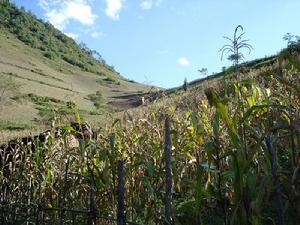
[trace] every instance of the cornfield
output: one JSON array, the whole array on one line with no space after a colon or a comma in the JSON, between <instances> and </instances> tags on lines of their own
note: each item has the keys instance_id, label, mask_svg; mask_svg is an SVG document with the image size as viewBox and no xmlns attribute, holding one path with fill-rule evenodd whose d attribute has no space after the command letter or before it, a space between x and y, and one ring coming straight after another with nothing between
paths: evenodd
<instances>
[{"instance_id":1,"label":"cornfield","mask_svg":"<svg viewBox=\"0 0 300 225\"><path fill-rule=\"evenodd\" d=\"M168 115L170 119L172 190L172 223L180 225L205 225L221 224L230 225L289 224L300 225L300 120L299 116L300 102L300 73L298 62L286 52L279 59L276 68L266 68L255 79L250 78L238 81L227 79L220 89L209 88L205 90L206 97L197 102L187 104L184 111L171 105L163 108L151 107L141 115L135 116L126 112L123 119L116 120L108 129L99 129L97 138L81 139L73 147L68 139L72 133L81 133L69 126L63 127L64 133L60 138L52 136L47 140L47 146L38 142L33 152L26 146L20 146L10 153L8 158L2 149L0 182L2 186L1 193L1 211L0 220L4 224L37 224L42 216L44 224L70 224L76 215L76 224L87 224L85 214L80 215L80 210L88 210L92 207L105 219L94 222L98 224L114 224L117 216L117 191L118 187L117 162L121 159L125 164L124 176L126 220L143 224L168 224L164 215L165 195L165 157L164 153L165 137L165 119ZM37 205L50 210L37 214ZM63 208L60 214L54 214L51 209Z\"/></svg>"}]
</instances>

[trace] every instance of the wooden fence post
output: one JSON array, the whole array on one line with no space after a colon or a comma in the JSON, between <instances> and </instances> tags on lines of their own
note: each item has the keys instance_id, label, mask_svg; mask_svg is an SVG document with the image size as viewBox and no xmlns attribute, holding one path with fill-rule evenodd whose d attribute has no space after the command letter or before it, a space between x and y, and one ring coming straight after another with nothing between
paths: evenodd
<instances>
[{"instance_id":1,"label":"wooden fence post","mask_svg":"<svg viewBox=\"0 0 300 225\"><path fill-rule=\"evenodd\" d=\"M94 225L95 223L96 218L97 216L95 204L95 187L93 178L90 178L90 209L88 213L87 224L88 225Z\"/></svg>"},{"instance_id":2,"label":"wooden fence post","mask_svg":"<svg viewBox=\"0 0 300 225\"><path fill-rule=\"evenodd\" d=\"M265 139L267 148L270 156L271 170L271 171L273 178L273 182L276 195L277 205L278 217L279 221L278 222L279 225L283 225L285 224L284 219L284 212L283 205L280 188L280 184L279 177L277 172L278 168L276 153L271 142L271 138L270 134L268 134Z\"/></svg>"},{"instance_id":3,"label":"wooden fence post","mask_svg":"<svg viewBox=\"0 0 300 225\"><path fill-rule=\"evenodd\" d=\"M96 223L97 213L96 207L95 204L95 191L96 187L94 175L94 168L92 165L92 169L89 163L89 159L87 157L87 166L89 169L90 177L89 175L89 180L90 198L89 211L87 221L87 225L93 225ZM93 158L96 152L96 145L94 141L92 144L92 158Z\"/></svg>"},{"instance_id":4,"label":"wooden fence post","mask_svg":"<svg viewBox=\"0 0 300 225\"><path fill-rule=\"evenodd\" d=\"M69 156L67 159L65 170L64 183L62 193L63 191L62 195L62 199L60 199L60 225L63 225L64 224L65 212L65 206L64 206L67 190L67 181L68 177L69 163Z\"/></svg>"},{"instance_id":5,"label":"wooden fence post","mask_svg":"<svg viewBox=\"0 0 300 225\"><path fill-rule=\"evenodd\" d=\"M92 177L91 175L89 182L90 180L90 204L89 208L90 207L88 215L87 225L94 225L95 223L95 222L97 215L95 204L95 186L93 174L92 173Z\"/></svg>"},{"instance_id":6,"label":"wooden fence post","mask_svg":"<svg viewBox=\"0 0 300 225\"><path fill-rule=\"evenodd\" d=\"M118 194L118 202L117 221L117 225L124 225L126 224L125 211L125 203L124 198L125 194L125 190L124 185L125 187L124 176L125 176L124 169L124 161L120 160L118 160L117 166L118 184L117 190Z\"/></svg>"},{"instance_id":7,"label":"wooden fence post","mask_svg":"<svg viewBox=\"0 0 300 225\"><path fill-rule=\"evenodd\" d=\"M37 198L37 202L36 217L36 225L39 225L40 223L40 217L39 219L40 215L41 201L41 186L42 180L41 182L41 177L39 174L39 180L38 189Z\"/></svg>"},{"instance_id":8,"label":"wooden fence post","mask_svg":"<svg viewBox=\"0 0 300 225\"><path fill-rule=\"evenodd\" d=\"M171 204L172 196L171 190L172 192L172 183L171 164L171 146L170 131L170 127L169 116L167 113L165 121L165 160L166 180L166 186L165 205L165 222L164 220L165 225L171 225L172 223L172 208Z\"/></svg>"}]
</instances>

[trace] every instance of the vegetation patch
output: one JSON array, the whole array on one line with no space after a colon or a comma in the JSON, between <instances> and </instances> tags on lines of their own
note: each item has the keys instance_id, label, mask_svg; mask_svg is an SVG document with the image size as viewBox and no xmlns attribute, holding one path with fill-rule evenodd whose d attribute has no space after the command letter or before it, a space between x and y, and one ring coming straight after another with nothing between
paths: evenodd
<instances>
[{"instance_id":1,"label":"vegetation patch","mask_svg":"<svg viewBox=\"0 0 300 225\"><path fill-rule=\"evenodd\" d=\"M58 99L46 96L39 96L33 93L28 93L30 94L26 94L22 96L23 98L27 99L36 104L39 105L43 106L49 103L61 104L65 104L63 103L65 102Z\"/></svg>"},{"instance_id":2,"label":"vegetation patch","mask_svg":"<svg viewBox=\"0 0 300 225\"><path fill-rule=\"evenodd\" d=\"M98 91L94 94L90 94L88 95L88 99L93 102L95 107L98 109L99 109L104 102L103 101L103 97L101 91Z\"/></svg>"},{"instance_id":3,"label":"vegetation patch","mask_svg":"<svg viewBox=\"0 0 300 225\"><path fill-rule=\"evenodd\" d=\"M102 80L104 81L111 84L120 85L120 81L118 81L115 79L111 77L107 77Z\"/></svg>"},{"instance_id":4,"label":"vegetation patch","mask_svg":"<svg viewBox=\"0 0 300 225\"><path fill-rule=\"evenodd\" d=\"M10 130L20 130L32 128L32 126L28 124L24 123L19 123L12 121L0 120L0 127L1 129Z\"/></svg>"},{"instance_id":5,"label":"vegetation patch","mask_svg":"<svg viewBox=\"0 0 300 225\"><path fill-rule=\"evenodd\" d=\"M39 116L39 118L35 118L35 121L46 125L58 124L62 124L67 122L70 121L71 115L72 117L72 112L70 108L66 105L58 105L52 104L48 104L43 106L38 106L35 108L39 110L38 114Z\"/></svg>"}]
</instances>

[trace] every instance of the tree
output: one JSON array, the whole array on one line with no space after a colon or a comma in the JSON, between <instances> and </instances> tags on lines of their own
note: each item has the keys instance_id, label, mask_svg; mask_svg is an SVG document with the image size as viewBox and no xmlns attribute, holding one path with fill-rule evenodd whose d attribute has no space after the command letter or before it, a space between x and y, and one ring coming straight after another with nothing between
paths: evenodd
<instances>
[{"instance_id":1,"label":"tree","mask_svg":"<svg viewBox=\"0 0 300 225\"><path fill-rule=\"evenodd\" d=\"M8 4L9 2L9 0L0 0L0 5L1 3L4 4Z\"/></svg>"},{"instance_id":2,"label":"tree","mask_svg":"<svg viewBox=\"0 0 300 225\"><path fill-rule=\"evenodd\" d=\"M185 76L183 87L184 91L187 91L188 87L188 84L187 79Z\"/></svg>"},{"instance_id":3,"label":"tree","mask_svg":"<svg viewBox=\"0 0 300 225\"><path fill-rule=\"evenodd\" d=\"M287 49L293 52L294 51L299 51L300 49L300 38L299 36L293 35L290 33L286 33L283 38L283 40L287 41Z\"/></svg>"},{"instance_id":4,"label":"tree","mask_svg":"<svg viewBox=\"0 0 300 225\"><path fill-rule=\"evenodd\" d=\"M245 32L243 32L243 27L240 25L238 25L235 29L233 37L233 39L226 36L223 37L231 42L229 43L231 44L226 44L218 51L221 52L221 60L223 59L223 55L231 53L230 54L227 59L233 62L234 65L236 66L240 63L238 62L244 58L242 51L241 53L242 48L243 49L248 49L249 53L250 54L253 49L253 47L249 44L247 43L249 40L242 39ZM241 30L242 33L238 35L238 31Z\"/></svg>"},{"instance_id":5,"label":"tree","mask_svg":"<svg viewBox=\"0 0 300 225\"><path fill-rule=\"evenodd\" d=\"M103 59L100 53L95 50L92 50L92 56L97 60L101 62L102 62Z\"/></svg>"},{"instance_id":6,"label":"tree","mask_svg":"<svg viewBox=\"0 0 300 225\"><path fill-rule=\"evenodd\" d=\"M207 76L208 70L207 68L200 68L202 69L198 69L198 72L205 76L206 74Z\"/></svg>"}]
</instances>

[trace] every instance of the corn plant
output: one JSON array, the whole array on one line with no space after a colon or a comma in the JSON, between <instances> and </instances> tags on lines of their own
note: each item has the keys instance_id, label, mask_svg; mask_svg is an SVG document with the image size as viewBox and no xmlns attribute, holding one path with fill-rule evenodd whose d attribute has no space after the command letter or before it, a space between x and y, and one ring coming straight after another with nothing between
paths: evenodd
<instances>
[{"instance_id":1,"label":"corn plant","mask_svg":"<svg viewBox=\"0 0 300 225\"><path fill-rule=\"evenodd\" d=\"M221 61L222 59L224 54L231 54L228 56L228 60L232 61L235 66L237 66L239 63L244 57L242 52L241 51L241 50L246 48L249 52L249 55L253 48L250 44L246 43L249 41L245 39L242 39L244 34L245 34L243 31L243 27L240 25L238 25L235 29L234 33L233 38L230 38L226 36L223 37L228 40L229 40L230 44L226 44L218 51L221 52ZM238 35L238 31L240 30L244 33L242 33Z\"/></svg>"}]
</instances>

